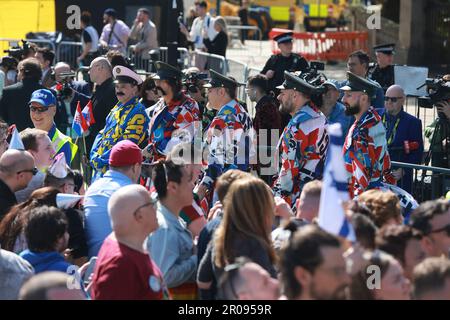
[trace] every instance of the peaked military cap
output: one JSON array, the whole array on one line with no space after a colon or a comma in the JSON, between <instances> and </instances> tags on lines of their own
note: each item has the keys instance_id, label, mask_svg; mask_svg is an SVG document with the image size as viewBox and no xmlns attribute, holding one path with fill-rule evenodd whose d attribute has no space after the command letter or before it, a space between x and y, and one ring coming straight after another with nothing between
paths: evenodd
<instances>
[{"instance_id":1,"label":"peaked military cap","mask_svg":"<svg viewBox=\"0 0 450 320\"><path fill-rule=\"evenodd\" d=\"M318 88L310 84L306 81L299 77L294 74L287 71L284 71L284 78L285 80L282 85L276 87L276 88L281 90L286 89L291 89L307 94L311 94L316 93Z\"/></svg>"},{"instance_id":2,"label":"peaked military cap","mask_svg":"<svg viewBox=\"0 0 450 320\"><path fill-rule=\"evenodd\" d=\"M213 88L220 87L235 88L241 84L232 79L229 78L213 70L210 70L210 78L208 83L202 86L205 88Z\"/></svg>"},{"instance_id":3,"label":"peaked military cap","mask_svg":"<svg viewBox=\"0 0 450 320\"><path fill-rule=\"evenodd\" d=\"M157 80L180 79L182 78L182 71L177 68L173 66L166 63L160 61L156 61L154 64L156 69L156 74L152 75L152 79Z\"/></svg>"},{"instance_id":4,"label":"peaked military cap","mask_svg":"<svg viewBox=\"0 0 450 320\"><path fill-rule=\"evenodd\" d=\"M376 94L376 90L381 87L378 84L371 80L364 78L358 76L348 71L347 70L348 83L347 85L341 88L341 90L346 91L358 91L363 92L367 94L371 97Z\"/></svg>"},{"instance_id":5,"label":"peaked military cap","mask_svg":"<svg viewBox=\"0 0 450 320\"><path fill-rule=\"evenodd\" d=\"M143 81L141 77L136 73L132 70L126 67L117 65L119 66L114 67L113 71L113 75L115 79L114 83L128 83L132 84L137 85L141 84Z\"/></svg>"},{"instance_id":6,"label":"peaked military cap","mask_svg":"<svg viewBox=\"0 0 450 320\"><path fill-rule=\"evenodd\" d=\"M273 40L277 42L279 44L283 43L292 42L293 38L293 32L287 32L280 34L273 38Z\"/></svg>"},{"instance_id":7,"label":"peaked military cap","mask_svg":"<svg viewBox=\"0 0 450 320\"><path fill-rule=\"evenodd\" d=\"M380 52L386 54L394 54L395 52L395 44L393 43L389 43L391 44L386 44L378 45L374 47L373 48L375 52Z\"/></svg>"}]
</instances>

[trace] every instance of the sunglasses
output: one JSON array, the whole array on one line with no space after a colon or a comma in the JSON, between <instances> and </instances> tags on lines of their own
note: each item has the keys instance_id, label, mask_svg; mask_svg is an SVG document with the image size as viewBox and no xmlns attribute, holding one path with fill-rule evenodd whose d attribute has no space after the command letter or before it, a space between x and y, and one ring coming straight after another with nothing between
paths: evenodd
<instances>
[{"instance_id":1,"label":"sunglasses","mask_svg":"<svg viewBox=\"0 0 450 320\"><path fill-rule=\"evenodd\" d=\"M23 172L31 172L33 175L34 177L38 172L39 170L35 167L32 169L22 170L17 172L17 174L19 174Z\"/></svg>"},{"instance_id":2,"label":"sunglasses","mask_svg":"<svg viewBox=\"0 0 450 320\"><path fill-rule=\"evenodd\" d=\"M30 108L31 112L44 113L48 111L48 108L39 108L32 106Z\"/></svg>"},{"instance_id":3,"label":"sunglasses","mask_svg":"<svg viewBox=\"0 0 450 320\"><path fill-rule=\"evenodd\" d=\"M394 103L396 103L399 99L400 101L401 97L389 97L385 96L384 99L384 101L388 102L390 100Z\"/></svg>"},{"instance_id":4,"label":"sunglasses","mask_svg":"<svg viewBox=\"0 0 450 320\"><path fill-rule=\"evenodd\" d=\"M430 233L436 233L440 232L445 231L448 237L450 237L450 224L447 225L441 228L434 230L430 231Z\"/></svg>"}]
</instances>

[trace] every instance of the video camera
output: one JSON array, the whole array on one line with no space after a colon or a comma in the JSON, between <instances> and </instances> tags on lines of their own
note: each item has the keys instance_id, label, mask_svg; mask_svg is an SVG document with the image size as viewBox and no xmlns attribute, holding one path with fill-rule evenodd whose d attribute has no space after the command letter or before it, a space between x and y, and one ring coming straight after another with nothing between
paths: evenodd
<instances>
[{"instance_id":1,"label":"video camera","mask_svg":"<svg viewBox=\"0 0 450 320\"><path fill-rule=\"evenodd\" d=\"M438 103L444 101L450 101L450 79L446 80L441 75L436 78L427 78L425 83L417 89L419 89L426 85L428 96L418 97L418 106L425 108L432 108ZM442 119L446 119L445 115L438 111L438 116Z\"/></svg>"},{"instance_id":2,"label":"video camera","mask_svg":"<svg viewBox=\"0 0 450 320\"><path fill-rule=\"evenodd\" d=\"M301 72L298 76L312 85L317 86L319 86L328 79L326 77L323 73L319 73L319 71L321 71L325 70L325 64L322 62L316 61L312 61L311 60L310 65L306 72Z\"/></svg>"},{"instance_id":3,"label":"video camera","mask_svg":"<svg viewBox=\"0 0 450 320\"><path fill-rule=\"evenodd\" d=\"M22 40L23 45L21 46L18 45L18 42L17 44L12 46L10 49L4 50L4 53L7 53L9 56L14 58L20 61L27 55L30 48L29 44L26 40Z\"/></svg>"},{"instance_id":4,"label":"video camera","mask_svg":"<svg viewBox=\"0 0 450 320\"><path fill-rule=\"evenodd\" d=\"M187 87L188 92L192 93L196 93L199 91L198 84L199 81L204 81L208 78L208 74L204 73L192 72L188 74L184 74L183 81L182 80L183 85Z\"/></svg>"},{"instance_id":5,"label":"video camera","mask_svg":"<svg viewBox=\"0 0 450 320\"><path fill-rule=\"evenodd\" d=\"M64 100L71 96L73 91L72 87L71 80L75 78L76 74L73 72L63 72L58 75L61 80L62 81L58 82L56 86L57 96L58 99Z\"/></svg>"}]
</instances>

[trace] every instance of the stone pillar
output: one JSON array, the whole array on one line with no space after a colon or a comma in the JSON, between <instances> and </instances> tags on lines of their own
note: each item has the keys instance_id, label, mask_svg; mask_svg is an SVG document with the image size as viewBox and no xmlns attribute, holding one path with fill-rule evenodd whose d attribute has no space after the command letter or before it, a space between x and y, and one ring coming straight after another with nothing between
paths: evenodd
<instances>
[{"instance_id":1,"label":"stone pillar","mask_svg":"<svg viewBox=\"0 0 450 320\"><path fill-rule=\"evenodd\" d=\"M424 13L425 7L425 0L401 0L400 7L400 26L399 31L398 56L396 59L396 63L402 64L415 65L423 64L424 54L424 50L426 50L425 39L426 17Z\"/></svg>"}]
</instances>

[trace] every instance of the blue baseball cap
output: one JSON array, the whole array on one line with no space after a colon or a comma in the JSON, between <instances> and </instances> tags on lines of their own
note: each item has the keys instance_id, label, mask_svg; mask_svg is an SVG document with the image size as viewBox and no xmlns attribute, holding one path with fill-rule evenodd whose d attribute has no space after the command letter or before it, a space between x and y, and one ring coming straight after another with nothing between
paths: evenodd
<instances>
[{"instance_id":1,"label":"blue baseball cap","mask_svg":"<svg viewBox=\"0 0 450 320\"><path fill-rule=\"evenodd\" d=\"M29 102L30 105L32 101L33 102L36 102L47 108L52 105L56 105L56 99L52 92L50 90L46 89L40 89L33 92L31 98Z\"/></svg>"}]
</instances>

